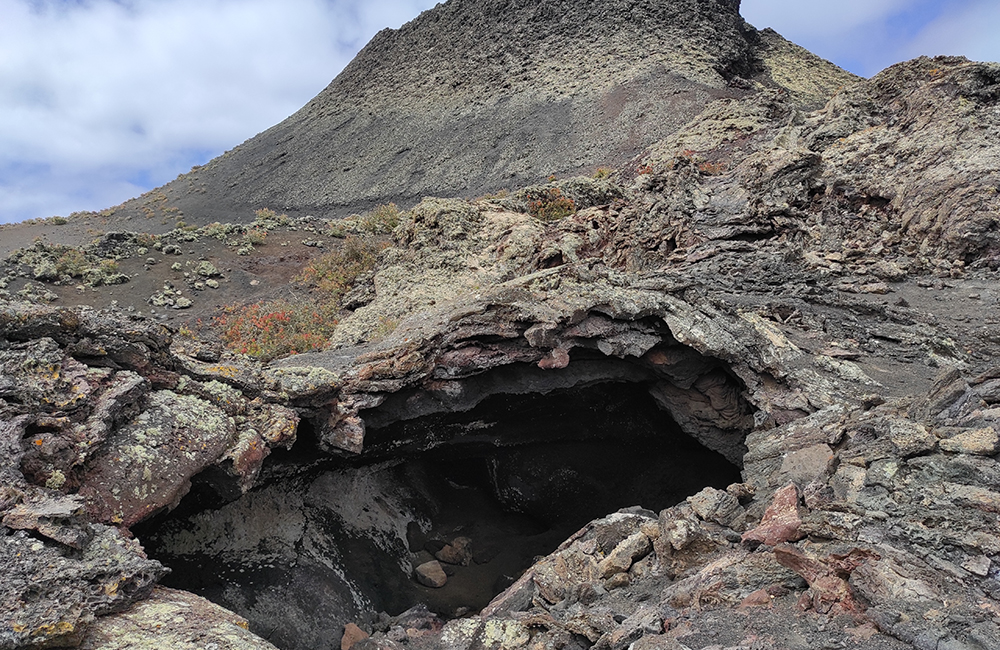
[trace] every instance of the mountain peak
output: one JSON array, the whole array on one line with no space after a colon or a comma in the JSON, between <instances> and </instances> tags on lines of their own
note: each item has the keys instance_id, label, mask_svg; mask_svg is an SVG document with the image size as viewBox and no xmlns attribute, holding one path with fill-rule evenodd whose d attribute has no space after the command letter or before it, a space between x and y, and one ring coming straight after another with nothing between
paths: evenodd
<instances>
[{"instance_id":1,"label":"mountain peak","mask_svg":"<svg viewBox=\"0 0 1000 650\"><path fill-rule=\"evenodd\" d=\"M759 32L740 18L738 0L609 0L600 4L578 0L449 0L396 30L381 30L329 86L291 117L197 170L158 190L193 223L248 219L255 208L269 207L293 214L335 216L390 201L411 205L425 195L473 195L532 183L551 174L587 173L600 166L621 166L682 126L715 99L743 97L767 86L788 89L799 106L816 107L852 76L770 32ZM143 197L117 208L116 217L126 219L141 213ZM796 86L796 70L808 70L807 81Z\"/></svg>"}]
</instances>

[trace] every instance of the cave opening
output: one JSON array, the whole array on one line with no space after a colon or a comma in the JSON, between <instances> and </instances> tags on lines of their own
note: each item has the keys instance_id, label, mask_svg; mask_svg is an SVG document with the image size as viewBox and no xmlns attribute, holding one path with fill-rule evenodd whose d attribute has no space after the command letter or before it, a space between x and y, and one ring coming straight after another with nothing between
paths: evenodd
<instances>
[{"instance_id":1,"label":"cave opening","mask_svg":"<svg viewBox=\"0 0 1000 650\"><path fill-rule=\"evenodd\" d=\"M504 384L463 411L413 408L419 416L399 420L400 404L367 414L366 452L354 458L340 457L321 452L311 426L304 421L295 448L270 457L259 486L239 498L219 493L217 476L200 476L179 508L134 528L149 554L173 569L164 584L198 593L250 619L252 630L284 649L337 647L344 623L372 621L378 611L394 615L421 603L445 618L477 612L528 568L537 556L545 555L588 522L624 508L642 507L655 513L708 486L721 488L740 480L740 467L689 435L655 395L655 382L645 375L632 375L626 379L587 381L542 392L505 392ZM441 568L440 585L416 570L429 563ZM413 407L414 394L399 398Z\"/></svg>"}]
</instances>

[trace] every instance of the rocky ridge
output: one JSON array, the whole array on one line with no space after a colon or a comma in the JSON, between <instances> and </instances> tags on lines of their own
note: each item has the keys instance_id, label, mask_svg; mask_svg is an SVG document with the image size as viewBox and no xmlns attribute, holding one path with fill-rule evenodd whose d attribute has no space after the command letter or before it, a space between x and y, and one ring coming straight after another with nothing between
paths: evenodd
<instances>
[{"instance_id":1,"label":"rocky ridge","mask_svg":"<svg viewBox=\"0 0 1000 650\"><path fill-rule=\"evenodd\" d=\"M917 648L986 650L1000 646L998 519L1000 508L1000 383L997 305L1000 67L940 57L914 60L844 87L822 109L808 113L793 95L772 89L716 100L612 178L567 178L488 200L427 199L406 213L373 273L357 282L329 350L261 364L125 312L4 301L0 319L0 429L3 525L0 647L109 647L126 628L131 642L156 644L160 628L189 643L209 625L217 647L273 647L239 631L240 618L154 584L165 572L129 535L173 560L194 559L230 572L205 590L248 619L251 630L285 648L337 646L348 623L352 648ZM435 535L433 483L401 462L457 450L474 438L509 455L490 456L493 496L506 508L535 513L562 494L579 495L580 473L560 482L549 464L534 473L517 452L547 437L608 437L620 446L651 444L631 435L636 419L607 434L556 428L582 402L617 391L637 394L683 435L739 467L741 479L687 492L653 512L649 487L631 507L590 521L518 576L478 613L416 607L397 615L379 614L379 581L400 592L417 567L444 587L491 560L482 535ZM495 406L527 396L570 398L541 428L505 428ZM548 222L529 214L555 188L574 201L574 213ZM630 472L606 455L596 474L605 482ZM198 612L199 630L176 623L178 608ZM360 548L376 559L377 571L349 563Z\"/></svg>"}]
</instances>

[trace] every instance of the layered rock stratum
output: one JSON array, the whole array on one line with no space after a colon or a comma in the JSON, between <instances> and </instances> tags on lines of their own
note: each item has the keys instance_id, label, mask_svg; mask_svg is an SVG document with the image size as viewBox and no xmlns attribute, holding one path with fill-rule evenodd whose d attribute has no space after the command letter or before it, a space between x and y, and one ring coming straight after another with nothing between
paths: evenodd
<instances>
[{"instance_id":1,"label":"layered rock stratum","mask_svg":"<svg viewBox=\"0 0 1000 650\"><path fill-rule=\"evenodd\" d=\"M444 4L398 32L381 34L326 92L360 87L358 102L388 95L395 83L430 89L441 80L374 62L410 55L412 43L474 43L483 28L513 16L509 53L531 33L554 49L527 64L529 77L558 59L570 33L605 39L606 21L670 26L651 56L614 64L632 71L667 60L697 101L670 109L677 121L637 146L639 156L608 175L564 177L485 198L426 198L402 214L376 264L343 298L341 319L326 349L263 363L222 348L207 331L185 332L138 314L123 283L82 289L120 302L103 309L72 305L36 248L10 258L0 310L0 568L0 647L437 648L725 649L820 648L987 650L1000 647L1000 348L1000 197L1000 66L947 56L899 63L870 79L833 84L839 73L738 19L736 2L575 3ZM284 226L335 249L347 223L291 218ZM498 45L498 61L456 92L485 92L519 69ZM86 252L142 258L134 236L108 235ZM159 236L157 252L195 250L204 231L178 229ZM414 93L413 114L437 120L429 94ZM575 58L555 66L565 80L586 78ZM573 208L555 216L542 209L556 196ZM277 130L318 111L319 100ZM237 274L220 261L212 278ZM43 289L14 291L33 278ZM522 179L553 171L535 165ZM543 34L561 16L555 40Z\"/></svg>"}]
</instances>

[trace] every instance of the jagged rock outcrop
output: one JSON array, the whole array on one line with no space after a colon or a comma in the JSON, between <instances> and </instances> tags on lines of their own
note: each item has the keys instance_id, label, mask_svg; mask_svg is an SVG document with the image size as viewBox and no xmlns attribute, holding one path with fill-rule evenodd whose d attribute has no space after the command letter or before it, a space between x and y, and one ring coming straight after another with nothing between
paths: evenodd
<instances>
[{"instance_id":1,"label":"jagged rock outcrop","mask_svg":"<svg viewBox=\"0 0 1000 650\"><path fill-rule=\"evenodd\" d=\"M268 207L292 214L331 216L389 201L411 205L426 195L467 197L536 182L551 174L590 172L600 166L620 166L681 126L717 98L751 96L763 87L787 89L799 106L817 107L853 76L786 41L772 31L759 32L740 18L738 0L617 0L598 4L576 0L549 2L452 0L427 11L398 30L382 30L324 91L290 118L205 165L115 210L115 218L128 220L169 207L182 210L188 223L250 219L255 208Z\"/></svg>"},{"instance_id":2,"label":"jagged rock outcrop","mask_svg":"<svg viewBox=\"0 0 1000 650\"><path fill-rule=\"evenodd\" d=\"M638 19L684 26L691 39L666 42L652 59L684 65L685 83L717 89L719 97L659 139L641 160L608 178L567 178L480 200L427 198L404 215L373 272L358 279L328 350L261 364L122 311L0 302L0 573L0 647L121 647L123 634L137 643L184 644L200 629L219 647L271 647L239 629L241 619L186 594L153 588L165 571L138 543L175 569L173 579L246 617L251 630L283 648L475 648L917 648L987 650L1000 646L1000 549L996 534L1000 500L1000 340L997 225L1000 218L1000 67L956 58L916 59L844 87L821 109L807 113L803 97L827 86L788 82L800 54L772 34L752 32L721 2L639 5ZM353 84L365 104L361 77L410 86L423 77L375 65L373 55L451 31L433 21L473 10L459 1L379 39L327 92ZM602 20L619 21L604 6L567 3L549 61ZM768 74L793 92L725 80ZM484 72L453 92L486 92L495 81ZM572 199L566 215L546 221L545 200ZM465 39L499 18L487 4ZM516 7L547 21L558 3ZM702 10L731 18L711 28L693 19ZM709 47L706 33L730 36Z\"/></svg>"}]
</instances>

